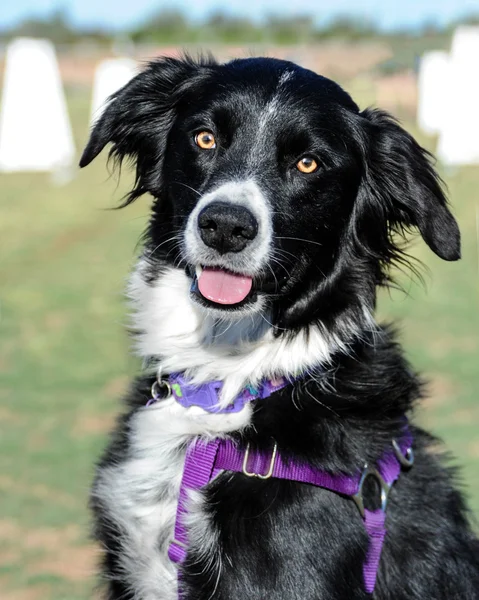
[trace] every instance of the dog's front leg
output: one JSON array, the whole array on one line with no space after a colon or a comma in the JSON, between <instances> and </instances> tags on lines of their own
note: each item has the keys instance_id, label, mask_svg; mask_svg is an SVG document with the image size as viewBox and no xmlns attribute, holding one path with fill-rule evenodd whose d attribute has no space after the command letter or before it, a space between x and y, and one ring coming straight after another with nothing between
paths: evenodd
<instances>
[{"instance_id":1,"label":"dog's front leg","mask_svg":"<svg viewBox=\"0 0 479 600\"><path fill-rule=\"evenodd\" d=\"M193 438L199 436L210 438L240 429L250 421L250 407L240 413L228 415L209 414L197 407L184 408L171 398L148 407L141 406L123 419L98 468L91 498L95 521L95 536L104 550L103 575L109 600L123 600L130 598L145 600L177 600L177 568L168 557L168 546L172 539L179 492L187 444Z\"/></svg>"}]
</instances>

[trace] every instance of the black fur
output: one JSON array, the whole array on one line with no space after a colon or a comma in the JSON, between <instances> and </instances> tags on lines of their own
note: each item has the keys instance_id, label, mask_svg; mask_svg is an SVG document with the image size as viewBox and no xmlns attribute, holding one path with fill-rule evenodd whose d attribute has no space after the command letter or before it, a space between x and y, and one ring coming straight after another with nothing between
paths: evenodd
<instances>
[{"instance_id":1,"label":"black fur","mask_svg":"<svg viewBox=\"0 0 479 600\"><path fill-rule=\"evenodd\" d=\"M333 82L287 62L270 59L245 59L218 66L213 60L163 59L151 63L144 72L117 93L92 133L80 164L85 166L111 141L111 156L120 161L129 157L136 165L136 184L126 203L147 192L154 197L152 217L144 238L150 257L151 280L157 278L166 263L191 268L169 237L182 229L199 196L230 179L254 175L262 184L274 209L274 246L282 258L270 264L275 280L274 292L268 295L276 336L292 336L301 328L320 323L328 332L335 332L343 316L363 324L363 307L374 308L377 286L389 284L391 264L408 262L397 240L411 228L417 228L429 247L444 260L457 260L460 255L459 232L427 153L386 113L369 109L362 112L345 92ZM326 490L288 481L249 479L240 474L223 473L207 490L207 506L221 543L222 575L217 582L204 558L190 551L183 572L187 600L230 600L234 598L301 600L367 599L361 572L369 540L354 502ZM365 324L363 334L350 346L348 356L338 351L329 367L319 369L255 406L252 426L237 436L240 444L269 449L273 438L283 453L332 472L354 473L366 462L374 464L401 430L405 414L410 415L421 394L421 384L406 362L388 327L370 333ZM479 600L479 543L470 530L465 504L455 486L455 474L437 450L437 439L414 427L415 466L402 475L391 491L387 521L388 531L374 596L376 600L429 599ZM94 503L96 536L106 547L104 569L109 581L107 596L110 600L137 598L123 583L117 560L122 545L121 532L115 529L100 502ZM120 421L113 440L99 468L125 460L129 444L129 419L148 400L152 378L140 376L128 395L129 412ZM255 135L260 114L278 86L278 78L285 70L294 72L293 82L285 85L273 124L261 141ZM221 147L209 156L199 154L191 141L191 133L206 125L217 134ZM321 165L317 173L305 178L291 167L305 153L314 155ZM270 283L267 271L254 281L259 293ZM256 148L257 162L253 168L245 158ZM374 506L376 491L371 489L367 502Z\"/></svg>"}]
</instances>

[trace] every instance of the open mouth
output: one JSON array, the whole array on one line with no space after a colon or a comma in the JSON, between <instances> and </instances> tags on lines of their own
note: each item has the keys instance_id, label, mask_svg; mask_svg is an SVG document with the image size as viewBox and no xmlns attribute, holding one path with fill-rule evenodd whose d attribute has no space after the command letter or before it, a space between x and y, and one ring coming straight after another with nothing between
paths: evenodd
<instances>
[{"instance_id":1,"label":"open mouth","mask_svg":"<svg viewBox=\"0 0 479 600\"><path fill-rule=\"evenodd\" d=\"M224 309L231 307L237 308L255 300L256 298L256 292L253 287L253 278L247 275L234 273L223 268L217 267L205 267L197 266L193 277L192 292L208 305L212 306L216 305Z\"/></svg>"},{"instance_id":2,"label":"open mouth","mask_svg":"<svg viewBox=\"0 0 479 600\"><path fill-rule=\"evenodd\" d=\"M196 266L196 268L189 266L186 271L192 278L191 292L196 300L205 306L225 310L241 308L256 301L259 293L266 295L277 294L284 281L277 277L267 279L263 277L255 277L245 274L236 273L222 267L216 267Z\"/></svg>"}]
</instances>

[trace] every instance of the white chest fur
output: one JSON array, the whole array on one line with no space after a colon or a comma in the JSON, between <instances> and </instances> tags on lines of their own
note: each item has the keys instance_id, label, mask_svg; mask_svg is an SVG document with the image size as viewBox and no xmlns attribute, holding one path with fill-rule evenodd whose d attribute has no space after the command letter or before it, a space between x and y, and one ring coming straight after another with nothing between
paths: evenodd
<instances>
[{"instance_id":1,"label":"white chest fur","mask_svg":"<svg viewBox=\"0 0 479 600\"><path fill-rule=\"evenodd\" d=\"M347 316L338 317L335 334L330 333L321 323L298 332L294 336L276 337L265 316L248 314L242 318L236 317L229 322L224 319L218 326L218 320L193 303L190 297L191 282L182 270L169 267L164 269L155 282L147 283L143 272L147 263L140 261L132 276L129 287L129 294L134 307L133 324L136 331L136 349L143 358L159 357L164 372L184 372L189 378L197 383L219 380L223 381L222 402L227 404L248 384L255 385L263 379L298 374L328 363L333 353L339 351L348 352L348 344L363 330L374 326L374 322L366 306L363 311L363 321L353 321Z\"/></svg>"},{"instance_id":2,"label":"white chest fur","mask_svg":"<svg viewBox=\"0 0 479 600\"><path fill-rule=\"evenodd\" d=\"M126 459L119 463L103 468L99 474L93 493L107 510L110 518L123 534L124 540L119 558L124 580L138 598L145 600L177 600L177 575L176 568L167 556L168 547L172 537L187 442L194 436L201 436L205 438L220 437L232 431L241 429L248 424L251 414L251 407L247 405L241 413L231 414L210 414L197 407L186 409L171 398L146 408L141 409L133 416L130 426L129 447ZM191 542L199 551L214 552L213 548L201 548L202 544L213 537L205 529L207 522L202 522L201 497L197 497L197 504L189 514L188 523Z\"/></svg>"}]
</instances>

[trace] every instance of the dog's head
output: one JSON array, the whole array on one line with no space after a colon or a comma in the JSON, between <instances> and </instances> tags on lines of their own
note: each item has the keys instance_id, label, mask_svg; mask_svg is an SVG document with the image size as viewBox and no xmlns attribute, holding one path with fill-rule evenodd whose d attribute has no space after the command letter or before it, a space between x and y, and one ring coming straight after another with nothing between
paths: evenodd
<instances>
[{"instance_id":1,"label":"dog's head","mask_svg":"<svg viewBox=\"0 0 479 600\"><path fill-rule=\"evenodd\" d=\"M136 183L126 203L147 192L154 197L153 213L146 236L151 277L160 276L165 264L183 270L190 279L191 301L211 315L231 321L259 313L266 316L277 334L319 322L332 329L344 313L358 322L374 307L376 286L387 282L389 265L401 255L395 235L416 227L430 248L444 260L457 260L461 253L458 227L449 210L428 153L387 114L374 110L360 111L349 95L334 82L289 62L263 58L237 60L221 65L209 60L169 59L156 60L113 96L93 130L80 164L86 167L108 143L112 143L111 155L119 160L130 158L136 163Z\"/></svg>"}]
</instances>

